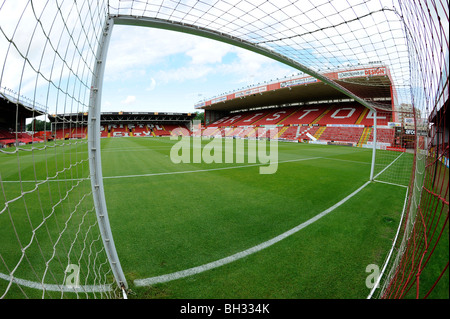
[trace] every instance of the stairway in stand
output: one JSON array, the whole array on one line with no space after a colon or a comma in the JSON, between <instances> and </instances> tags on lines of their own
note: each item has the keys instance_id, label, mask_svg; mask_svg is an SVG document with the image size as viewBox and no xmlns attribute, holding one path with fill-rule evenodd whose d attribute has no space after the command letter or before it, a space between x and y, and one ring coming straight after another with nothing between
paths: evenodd
<instances>
[{"instance_id":1,"label":"stairway in stand","mask_svg":"<svg viewBox=\"0 0 450 319\"><path fill-rule=\"evenodd\" d=\"M276 135L276 139L278 139L288 128L288 126L284 126L283 129L282 127L280 131L279 129L279 131Z\"/></svg>"},{"instance_id":2,"label":"stairway in stand","mask_svg":"<svg viewBox=\"0 0 450 319\"><path fill-rule=\"evenodd\" d=\"M362 147L363 144L366 144L371 134L372 130L372 128L370 127L365 127L361 136L357 144L357 147Z\"/></svg>"},{"instance_id":3,"label":"stairway in stand","mask_svg":"<svg viewBox=\"0 0 450 319\"><path fill-rule=\"evenodd\" d=\"M321 138L320 137L323 133L327 127L325 126L321 127L316 131L316 133L314 135L315 138L317 139Z\"/></svg>"}]
</instances>

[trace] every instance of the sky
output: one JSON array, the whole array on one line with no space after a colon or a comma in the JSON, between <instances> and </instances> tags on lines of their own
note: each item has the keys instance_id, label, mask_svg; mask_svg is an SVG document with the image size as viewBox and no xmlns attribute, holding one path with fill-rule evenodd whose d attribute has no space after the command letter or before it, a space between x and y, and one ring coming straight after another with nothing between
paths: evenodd
<instances>
[{"instance_id":1,"label":"sky","mask_svg":"<svg viewBox=\"0 0 450 319\"><path fill-rule=\"evenodd\" d=\"M256 84L298 74L297 70L252 52L216 41L184 33L150 28L114 25L107 58L102 97L102 112L130 111L135 112L196 112L194 105L202 100L207 99ZM94 9L82 2L63 1L57 6L45 1L16 0L2 2L0 9L0 61L4 61L0 74L0 85L47 107L49 113L66 113L79 112L89 104L89 91L81 93L80 87L90 88L89 68L93 67L91 52L97 50L83 39L95 39L99 26L87 22L83 28L76 16L90 16ZM384 3L388 7L392 0L376 0L365 2L358 0L347 0L346 2L336 1L313 7L313 1L305 1L301 7L289 5L289 10L295 8L299 11L310 9L299 17L308 19L300 23L296 19L286 20L273 26L267 30L258 30L263 33L268 31L288 37L275 49L318 71L346 64L355 65L380 59L388 64L399 92L409 101L411 81L407 42L405 42L402 25L393 11L379 12ZM242 1L238 3L242 10L251 9L251 14L241 16L235 24L245 23L259 13L255 27L273 20L272 14L265 14L277 8L269 2L261 2L261 7L255 2ZM429 50L427 56L439 56L440 45L433 46L416 36L414 45L421 49ZM131 3L134 7L147 6L146 2L120 1L121 5L128 7ZM433 69L440 70L442 60L426 61ZM345 23L337 23L334 18L351 21L352 29ZM221 22L221 26L234 17L230 12L220 11L231 15ZM229 1L221 1L216 6L231 5ZM166 1L165 6L177 6L174 1ZM374 11L373 15L363 16L367 9ZM436 42L448 43L448 32L446 42L436 36ZM379 23L378 19L389 18L387 23ZM258 10L264 5L270 5L265 10ZM326 27L336 23L335 29ZM448 16L448 12L442 12L442 17ZM355 16L360 16L360 20L354 20ZM303 34L299 39L295 34ZM276 4L282 6L283 0ZM64 12L64 19L59 18Z\"/></svg>"},{"instance_id":2,"label":"sky","mask_svg":"<svg viewBox=\"0 0 450 319\"><path fill-rule=\"evenodd\" d=\"M250 85L299 73L295 69L255 53L217 41L179 32L131 26L115 25L113 31L108 53L104 79L102 101L102 111L167 112L193 112L197 111L194 106L199 101Z\"/></svg>"},{"instance_id":3,"label":"sky","mask_svg":"<svg viewBox=\"0 0 450 319\"><path fill-rule=\"evenodd\" d=\"M204 99L208 99L223 93L253 84L294 74L298 71L263 56L214 40L179 32L142 27L114 25L107 56L102 97L102 112L128 111L133 112L195 112L195 104ZM4 61L4 65L0 72L0 83L3 89L11 89L14 97L19 95L44 107L48 106L48 113L71 113L80 111L77 105L62 93L66 91L87 105L89 99L84 96L77 98L79 84L73 82L73 72L77 72L86 85L91 84L86 71L78 68L91 61L81 61L79 53L85 53L75 51L72 43L84 38L85 32L75 18L77 14L70 1L61 3L61 10L66 14L73 13L63 24L59 18L59 7L48 5L44 2L28 2L24 0L2 2L0 13L0 61ZM92 39L92 28L88 22L87 37ZM71 37L67 37L66 29L71 31ZM76 9L87 9L87 6L80 6ZM47 41L47 35L51 35L51 42ZM57 55L54 51L55 47L59 50ZM29 62L24 63L24 55ZM36 17L41 17L38 24Z\"/></svg>"}]
</instances>

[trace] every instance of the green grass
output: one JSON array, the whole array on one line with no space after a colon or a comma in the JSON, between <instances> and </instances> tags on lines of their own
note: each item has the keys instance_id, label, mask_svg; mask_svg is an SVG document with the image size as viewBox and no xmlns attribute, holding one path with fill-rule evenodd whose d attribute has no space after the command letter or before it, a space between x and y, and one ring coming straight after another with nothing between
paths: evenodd
<instances>
[{"instance_id":1,"label":"green grass","mask_svg":"<svg viewBox=\"0 0 450 319\"><path fill-rule=\"evenodd\" d=\"M328 215L276 244L234 262L199 274L149 287L134 287L133 280L168 274L212 262L248 249L271 239L306 221L339 202L366 182L370 174L371 150L341 146L328 146L278 142L278 166L275 174L259 175L259 165L245 163L172 163L169 152L176 142L166 138L102 138L102 161L105 192L111 226L120 261L135 298L366 298L370 290L365 285L367 264L376 264L381 267L392 242L403 206L405 188L385 183L371 183L356 195ZM20 152L21 180L37 180L54 175L61 167L73 165L58 176L67 180L57 183L44 183L41 190L24 196L25 201L14 201L13 221L24 242L30 238L30 222L24 213L25 205L33 217L32 225L39 224L58 198L74 185L74 179L89 176L88 163L79 161L87 158L86 144L77 144L39 152ZM44 258L34 244L27 254L38 273L43 270L43 260L53 253L52 242L82 194L90 193L90 181L82 181L61 205L61 212L54 212L45 232L38 237ZM11 226L10 214L3 213L0 217L2 255L9 266L19 258L20 249ZM73 216L57 250L62 266L67 262L63 242L71 243L86 210L92 206L92 199L87 198L81 202L80 213ZM1 155L1 180L18 180L17 157ZM4 191L8 200L23 193L19 183L3 183ZM380 174L379 179L395 176L397 162ZM32 280L29 268L17 271L17 276ZM30 289L29 296L40 296L40 292ZM22 187L32 189L35 184L22 183ZM7 273L4 265L0 261L0 272ZM95 223L95 215L89 214L90 222ZM5 282L0 279L0 290L4 290ZM379 165L378 172L386 167L388 163ZM402 160L410 160L411 154L406 154Z\"/></svg>"},{"instance_id":2,"label":"green grass","mask_svg":"<svg viewBox=\"0 0 450 319\"><path fill-rule=\"evenodd\" d=\"M103 166L105 189L111 223L121 263L130 280L157 276L199 266L238 253L268 240L304 222L340 201L366 182L370 173L371 150L334 146L304 145L279 142L279 163L277 173L263 176L255 166L221 170L207 170L230 166L241 166L246 164L175 164L170 161L170 150L174 142L167 139L104 139ZM368 264L381 265L390 246L403 204L405 189L401 187L374 183L328 216L296 234L262 251L235 262L204 273L147 288L135 288L138 297L151 296L169 298L365 298L369 292L365 284L365 269ZM108 177L201 170L195 173L160 175L113 179ZM108 149L125 151L108 156Z\"/></svg>"}]
</instances>

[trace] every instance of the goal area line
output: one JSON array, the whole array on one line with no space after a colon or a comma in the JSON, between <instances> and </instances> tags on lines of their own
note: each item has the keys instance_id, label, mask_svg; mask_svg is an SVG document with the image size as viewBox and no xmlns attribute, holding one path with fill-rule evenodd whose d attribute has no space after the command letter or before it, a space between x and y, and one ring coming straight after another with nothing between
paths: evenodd
<instances>
[{"instance_id":1,"label":"goal area line","mask_svg":"<svg viewBox=\"0 0 450 319\"><path fill-rule=\"evenodd\" d=\"M407 205L408 200L409 188L403 185L393 184L394 183L380 182L383 183L399 186L407 188L406 189L403 207L402 211L398 225L396 234L392 242L392 246L385 260L382 270L369 294L366 299L371 299L373 296L376 290L379 288L381 280L385 274L388 265L392 257L400 232ZM381 181L376 181L379 182Z\"/></svg>"}]
</instances>

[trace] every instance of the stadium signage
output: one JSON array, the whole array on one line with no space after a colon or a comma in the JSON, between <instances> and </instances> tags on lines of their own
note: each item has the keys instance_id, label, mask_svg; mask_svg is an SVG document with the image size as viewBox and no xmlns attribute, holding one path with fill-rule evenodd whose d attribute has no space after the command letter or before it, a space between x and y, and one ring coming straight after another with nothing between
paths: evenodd
<instances>
[{"instance_id":1,"label":"stadium signage","mask_svg":"<svg viewBox=\"0 0 450 319\"><path fill-rule=\"evenodd\" d=\"M305 76L307 77L293 79L285 81L270 83L267 85L250 88L233 94L225 95L206 101L200 102L194 105L197 108L201 108L217 103L244 97L246 96L279 89L302 85L306 85L310 83L322 82L311 76ZM367 68L337 72L327 73L325 75L331 78L336 78L340 80L350 78L364 77L381 76L387 76L387 67L375 67L373 68Z\"/></svg>"},{"instance_id":2,"label":"stadium signage","mask_svg":"<svg viewBox=\"0 0 450 319\"><path fill-rule=\"evenodd\" d=\"M221 102L227 100L227 98L228 97L224 96L222 97L221 97L211 100L211 103L216 103Z\"/></svg>"},{"instance_id":3,"label":"stadium signage","mask_svg":"<svg viewBox=\"0 0 450 319\"><path fill-rule=\"evenodd\" d=\"M395 147L391 147L390 146L386 147L386 150L401 152L406 152L406 148Z\"/></svg>"},{"instance_id":4,"label":"stadium signage","mask_svg":"<svg viewBox=\"0 0 450 319\"><path fill-rule=\"evenodd\" d=\"M236 98L253 94L255 94L267 91L267 86L262 86L260 87L254 88L252 89L239 92L235 93L235 96Z\"/></svg>"},{"instance_id":5,"label":"stadium signage","mask_svg":"<svg viewBox=\"0 0 450 319\"><path fill-rule=\"evenodd\" d=\"M306 77L304 78L296 79L280 83L280 88L283 88L293 86L300 85L304 84L317 82L318 80L312 77Z\"/></svg>"},{"instance_id":6,"label":"stadium signage","mask_svg":"<svg viewBox=\"0 0 450 319\"><path fill-rule=\"evenodd\" d=\"M201 102L194 105L195 108L201 107L206 105L206 103L205 102Z\"/></svg>"},{"instance_id":7,"label":"stadium signage","mask_svg":"<svg viewBox=\"0 0 450 319\"><path fill-rule=\"evenodd\" d=\"M354 143L349 142L333 141L329 141L328 140L327 145L332 145L349 146L354 146Z\"/></svg>"},{"instance_id":8,"label":"stadium signage","mask_svg":"<svg viewBox=\"0 0 450 319\"><path fill-rule=\"evenodd\" d=\"M360 128L364 127L364 125L358 124L326 124L327 127L349 127Z\"/></svg>"},{"instance_id":9,"label":"stadium signage","mask_svg":"<svg viewBox=\"0 0 450 319\"><path fill-rule=\"evenodd\" d=\"M377 68L375 69L371 69L365 70L365 75L368 76L382 76L386 75L386 69L384 68Z\"/></svg>"},{"instance_id":10,"label":"stadium signage","mask_svg":"<svg viewBox=\"0 0 450 319\"><path fill-rule=\"evenodd\" d=\"M341 72L338 73L338 79L352 78L354 77L375 76L382 76L386 75L386 68L382 67L384 68L379 67L381 68L376 68L366 69L356 70Z\"/></svg>"}]
</instances>

